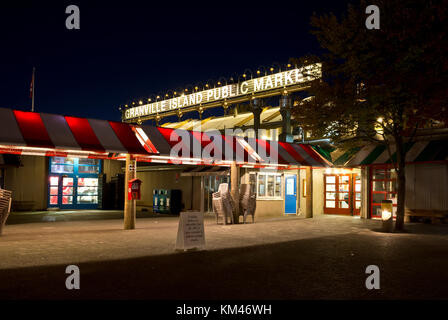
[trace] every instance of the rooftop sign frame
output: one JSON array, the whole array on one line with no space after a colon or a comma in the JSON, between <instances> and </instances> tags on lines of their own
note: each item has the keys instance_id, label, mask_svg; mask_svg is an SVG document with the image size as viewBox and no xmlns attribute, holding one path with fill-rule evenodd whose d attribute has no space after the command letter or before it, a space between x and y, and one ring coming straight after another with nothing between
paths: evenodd
<instances>
[{"instance_id":1,"label":"rooftop sign frame","mask_svg":"<svg viewBox=\"0 0 448 320\"><path fill-rule=\"evenodd\" d=\"M207 108L233 104L249 100L255 97L267 97L302 90L308 86L310 81L320 78L322 75L322 67L321 63L317 63L298 68L296 68L264 76L258 77L235 83L228 84L221 86L178 96L154 102L126 108L122 111L122 122L139 122L161 116L165 116L197 110L199 107L203 110Z\"/></svg>"}]
</instances>

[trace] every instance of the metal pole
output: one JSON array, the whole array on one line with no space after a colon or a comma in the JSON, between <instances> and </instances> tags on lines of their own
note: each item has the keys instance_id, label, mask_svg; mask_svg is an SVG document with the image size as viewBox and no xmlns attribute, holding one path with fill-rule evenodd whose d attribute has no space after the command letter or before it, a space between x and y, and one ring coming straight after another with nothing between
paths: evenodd
<instances>
[{"instance_id":1,"label":"metal pole","mask_svg":"<svg viewBox=\"0 0 448 320\"><path fill-rule=\"evenodd\" d=\"M32 82L32 104L31 111L34 112L35 107L34 109L35 93L35 67L33 67Z\"/></svg>"}]
</instances>

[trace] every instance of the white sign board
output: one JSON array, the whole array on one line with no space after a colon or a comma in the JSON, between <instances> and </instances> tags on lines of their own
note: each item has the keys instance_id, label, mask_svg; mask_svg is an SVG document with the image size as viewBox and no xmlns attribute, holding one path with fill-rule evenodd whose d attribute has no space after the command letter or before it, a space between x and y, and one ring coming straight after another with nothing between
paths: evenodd
<instances>
[{"instance_id":1,"label":"white sign board","mask_svg":"<svg viewBox=\"0 0 448 320\"><path fill-rule=\"evenodd\" d=\"M196 248L200 249L205 247L204 219L203 213L199 212L181 212L179 221L177 238L176 243L175 250L184 250Z\"/></svg>"}]
</instances>

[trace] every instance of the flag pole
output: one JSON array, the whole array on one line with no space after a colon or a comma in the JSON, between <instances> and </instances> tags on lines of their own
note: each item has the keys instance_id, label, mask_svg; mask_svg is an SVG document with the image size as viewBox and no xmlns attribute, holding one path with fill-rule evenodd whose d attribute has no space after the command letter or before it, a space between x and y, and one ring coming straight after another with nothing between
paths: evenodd
<instances>
[{"instance_id":1,"label":"flag pole","mask_svg":"<svg viewBox=\"0 0 448 320\"><path fill-rule=\"evenodd\" d=\"M34 105L35 89L35 67L33 67L32 82L32 104L31 111L34 112Z\"/></svg>"}]
</instances>

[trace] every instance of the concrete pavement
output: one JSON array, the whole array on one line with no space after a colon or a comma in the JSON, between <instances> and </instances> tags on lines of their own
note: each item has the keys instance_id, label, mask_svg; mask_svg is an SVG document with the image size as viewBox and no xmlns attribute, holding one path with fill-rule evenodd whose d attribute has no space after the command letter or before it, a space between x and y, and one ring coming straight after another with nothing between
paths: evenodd
<instances>
[{"instance_id":1,"label":"concrete pavement","mask_svg":"<svg viewBox=\"0 0 448 320\"><path fill-rule=\"evenodd\" d=\"M407 233L389 234L378 232L380 221L355 219L351 217L327 216L313 219L284 218L260 220L254 224L238 225L216 225L213 218L207 218L205 223L206 251L179 253L174 252L178 218L137 219L137 230L122 230L123 221L119 220L85 221L24 224L7 226L0 240L0 298L21 299L25 298L90 299L298 299L448 299L448 234L448 225L407 224ZM79 291L65 289L65 268L69 263L80 266L82 287ZM371 264L379 265L381 272L381 289L370 291L365 288L365 267Z\"/></svg>"}]
</instances>

